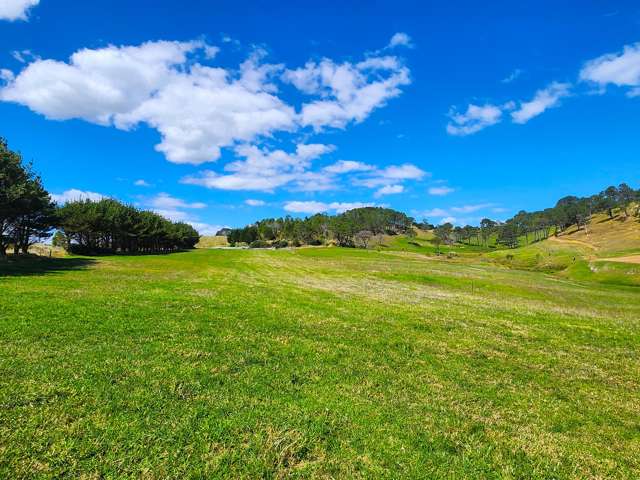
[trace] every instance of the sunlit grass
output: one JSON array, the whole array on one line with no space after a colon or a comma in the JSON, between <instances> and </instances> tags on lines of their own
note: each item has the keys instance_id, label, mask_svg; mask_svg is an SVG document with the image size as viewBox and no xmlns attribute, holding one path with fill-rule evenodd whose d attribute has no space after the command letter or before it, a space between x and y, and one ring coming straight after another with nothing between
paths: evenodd
<instances>
[{"instance_id":1,"label":"sunlit grass","mask_svg":"<svg viewBox=\"0 0 640 480\"><path fill-rule=\"evenodd\" d=\"M471 258L429 258L421 252L323 248L273 251L205 250L162 256L51 259L0 267L0 477L267 478L279 477L352 478L634 478L640 476L640 297L637 288L596 283L581 278L517 270Z\"/></svg>"}]
</instances>

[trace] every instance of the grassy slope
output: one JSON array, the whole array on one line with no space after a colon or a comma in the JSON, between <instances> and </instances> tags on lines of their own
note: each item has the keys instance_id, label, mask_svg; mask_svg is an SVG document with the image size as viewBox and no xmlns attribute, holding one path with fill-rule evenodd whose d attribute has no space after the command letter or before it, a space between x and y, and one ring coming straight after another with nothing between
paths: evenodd
<instances>
[{"instance_id":1,"label":"grassy slope","mask_svg":"<svg viewBox=\"0 0 640 480\"><path fill-rule=\"evenodd\" d=\"M640 286L640 264L612 263L606 259L640 253L640 222L635 218L624 219L620 215L612 219L603 214L594 215L587 230L572 227L557 237L552 237L547 240L516 249L503 249L485 255L487 259L513 268L551 272L557 272L572 279L596 281L613 284Z\"/></svg>"},{"instance_id":2,"label":"grassy slope","mask_svg":"<svg viewBox=\"0 0 640 480\"><path fill-rule=\"evenodd\" d=\"M0 267L0 477L88 476L165 478L212 477L280 477L581 478L632 478L640 476L640 359L640 298L636 289L564 280L540 273L512 270L463 258L454 261L432 260L412 253L346 250L334 248L287 251L235 251L203 250L166 256L51 259Z\"/></svg>"},{"instance_id":3,"label":"grassy slope","mask_svg":"<svg viewBox=\"0 0 640 480\"><path fill-rule=\"evenodd\" d=\"M229 246L226 236L200 236L200 240L196 246L196 248L208 248L225 246Z\"/></svg>"}]
</instances>

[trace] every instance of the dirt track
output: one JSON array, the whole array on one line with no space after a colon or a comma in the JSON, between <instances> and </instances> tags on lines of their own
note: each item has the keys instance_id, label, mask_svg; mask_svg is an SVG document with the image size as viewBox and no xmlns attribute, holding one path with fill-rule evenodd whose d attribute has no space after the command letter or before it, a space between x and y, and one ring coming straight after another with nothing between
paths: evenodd
<instances>
[{"instance_id":1,"label":"dirt track","mask_svg":"<svg viewBox=\"0 0 640 480\"><path fill-rule=\"evenodd\" d=\"M614 262L623 263L640 264L640 255L630 255L632 256L627 256L610 258L598 259L598 261L603 261Z\"/></svg>"}]
</instances>

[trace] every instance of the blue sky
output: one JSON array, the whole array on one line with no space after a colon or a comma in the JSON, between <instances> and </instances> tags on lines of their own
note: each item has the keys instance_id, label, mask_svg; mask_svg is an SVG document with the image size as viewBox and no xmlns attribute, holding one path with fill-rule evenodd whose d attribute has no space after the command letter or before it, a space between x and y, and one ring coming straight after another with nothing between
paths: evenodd
<instances>
[{"instance_id":1,"label":"blue sky","mask_svg":"<svg viewBox=\"0 0 640 480\"><path fill-rule=\"evenodd\" d=\"M212 233L220 226L238 226L269 216L333 213L360 205L385 205L434 222L477 223L482 217L507 218L518 211L545 208L566 194L586 195L624 181L638 188L640 81L640 4L614 1L460 2L393 1L347 2L136 1L0 0L0 134L41 172L47 189L61 202L68 198L111 196L195 225L203 233Z\"/></svg>"}]
</instances>

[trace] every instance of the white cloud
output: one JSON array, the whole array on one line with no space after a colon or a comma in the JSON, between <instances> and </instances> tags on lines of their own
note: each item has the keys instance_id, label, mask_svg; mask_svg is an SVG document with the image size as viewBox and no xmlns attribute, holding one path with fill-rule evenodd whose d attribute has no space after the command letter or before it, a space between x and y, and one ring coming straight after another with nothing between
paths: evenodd
<instances>
[{"instance_id":1,"label":"white cloud","mask_svg":"<svg viewBox=\"0 0 640 480\"><path fill-rule=\"evenodd\" d=\"M410 36L403 32L397 32L391 38L387 48L394 48L398 46L403 46L413 48L413 44L412 44Z\"/></svg>"},{"instance_id":2,"label":"white cloud","mask_svg":"<svg viewBox=\"0 0 640 480\"><path fill-rule=\"evenodd\" d=\"M194 209L201 209L206 208L206 204L202 202L197 202L189 203L165 193L160 193L152 198L146 203L150 206L156 209L174 210L179 208Z\"/></svg>"},{"instance_id":3,"label":"white cloud","mask_svg":"<svg viewBox=\"0 0 640 480\"><path fill-rule=\"evenodd\" d=\"M409 70L401 64L397 57L387 56L383 57L372 57L356 64L348 62L338 64L326 58L318 62L308 62L304 67L293 70L286 70L283 75L283 80L292 84L302 92L309 95L318 95L323 98L302 105L299 120L302 126L311 126L314 130L319 131L326 127L344 128L349 122L361 122L370 115L373 110L385 105L388 100L401 94L400 87L410 83Z\"/></svg>"},{"instance_id":4,"label":"white cloud","mask_svg":"<svg viewBox=\"0 0 640 480\"><path fill-rule=\"evenodd\" d=\"M28 10L39 4L39 0L2 0L0 3L0 20L6 20L10 21L21 20L28 20Z\"/></svg>"},{"instance_id":5,"label":"white cloud","mask_svg":"<svg viewBox=\"0 0 640 480\"><path fill-rule=\"evenodd\" d=\"M449 211L439 208L436 208L422 212L421 213L422 216L429 217L444 217L449 215Z\"/></svg>"},{"instance_id":6,"label":"white cloud","mask_svg":"<svg viewBox=\"0 0 640 480\"><path fill-rule=\"evenodd\" d=\"M12 54L15 60L21 63L26 63L32 59L34 60L38 60L41 58L32 53L31 50L25 49L23 50L17 51L13 51Z\"/></svg>"},{"instance_id":7,"label":"white cloud","mask_svg":"<svg viewBox=\"0 0 640 480\"><path fill-rule=\"evenodd\" d=\"M208 58L216 52L203 42L175 42L157 41L135 46L111 46L96 50L86 49L74 53L68 63L51 60L37 60L31 63L0 91L0 99L22 104L52 119L62 120L76 118L103 125L110 125L127 130L143 122L159 131L163 141L155 148L173 162L197 164L218 159L221 148L231 146L240 141L251 141L262 135L269 135L279 130L292 130L295 123L295 110L270 93L273 89L267 79L272 74L272 66L258 65L255 55L241 65L239 76L220 68L208 67L194 61L198 56Z\"/></svg>"},{"instance_id":8,"label":"white cloud","mask_svg":"<svg viewBox=\"0 0 640 480\"><path fill-rule=\"evenodd\" d=\"M476 133L489 126L496 124L501 120L502 114L501 108L495 105L487 104L481 106L470 104L465 113L458 113L454 110L450 111L449 115L451 119L446 128L450 135L464 136Z\"/></svg>"},{"instance_id":9,"label":"white cloud","mask_svg":"<svg viewBox=\"0 0 640 480\"><path fill-rule=\"evenodd\" d=\"M371 171L374 167L370 165L361 162L345 160L341 160L337 162L324 168L323 171L334 174L342 174L351 172L364 171Z\"/></svg>"},{"instance_id":10,"label":"white cloud","mask_svg":"<svg viewBox=\"0 0 640 480\"><path fill-rule=\"evenodd\" d=\"M396 184L394 185L387 185L382 187L375 192L374 197L378 198L385 195L396 194L402 193L404 191L404 187L401 185Z\"/></svg>"},{"instance_id":11,"label":"white cloud","mask_svg":"<svg viewBox=\"0 0 640 480\"><path fill-rule=\"evenodd\" d=\"M440 219L440 223L450 223L459 224L472 223L477 220L474 218L459 218L456 214L468 214L483 210L490 209L495 212L496 204L490 203L484 203L480 204L474 204L459 206L455 206L447 209L439 208L435 208L420 212L416 212L417 215L429 219Z\"/></svg>"},{"instance_id":12,"label":"white cloud","mask_svg":"<svg viewBox=\"0 0 640 480\"><path fill-rule=\"evenodd\" d=\"M533 99L528 102L521 102L519 109L512 112L511 115L514 123L522 124L539 115L548 109L557 106L562 98L569 96L571 85L567 83L552 82L547 88L537 91Z\"/></svg>"},{"instance_id":13,"label":"white cloud","mask_svg":"<svg viewBox=\"0 0 640 480\"><path fill-rule=\"evenodd\" d=\"M585 81L593 82L599 85L603 88L610 84L622 87L635 87L640 86L640 42L634 44L625 46L622 52L610 53L588 61L581 70L579 76L580 80ZM634 96L638 92L632 89L629 93Z\"/></svg>"},{"instance_id":14,"label":"white cloud","mask_svg":"<svg viewBox=\"0 0 640 480\"><path fill-rule=\"evenodd\" d=\"M194 227L201 235L213 235L224 226L202 222L200 218L192 213L193 210L202 210L208 206L202 202L188 202L182 199L174 197L167 193L161 193L157 195L143 200L143 205L159 215L174 222L182 222L187 223Z\"/></svg>"},{"instance_id":15,"label":"white cloud","mask_svg":"<svg viewBox=\"0 0 640 480\"><path fill-rule=\"evenodd\" d=\"M431 195L436 196L445 196L455 191L455 189L445 186L441 186L437 187L432 187L428 189L428 193Z\"/></svg>"},{"instance_id":16,"label":"white cloud","mask_svg":"<svg viewBox=\"0 0 640 480\"><path fill-rule=\"evenodd\" d=\"M310 62L300 69L286 70L284 66L264 63L265 52L257 49L236 69L227 69L208 65L219 49L200 41L183 42L155 41L135 46L109 46L97 49L83 49L73 53L68 62L36 58L16 75L3 74L6 85L0 89L0 100L24 105L48 118L58 120L77 119L127 130L143 123L160 132L161 142L155 147L170 161L176 163L198 164L219 159L222 148L235 148L240 144L258 142L280 132L294 132L308 126L318 131L326 127L344 128L348 123L363 121L374 110L401 93L400 87L409 83L409 70L394 56L370 57L359 63L337 63L327 58L318 63ZM279 96L278 81L290 82L305 93L314 97L302 104L299 112Z\"/></svg>"},{"instance_id":17,"label":"white cloud","mask_svg":"<svg viewBox=\"0 0 640 480\"><path fill-rule=\"evenodd\" d=\"M358 208L373 206L375 205L371 203L353 202L337 202L327 203L315 201L289 201L284 206L284 210L294 213L299 213L314 214L332 211L339 213L343 213L346 211Z\"/></svg>"},{"instance_id":18,"label":"white cloud","mask_svg":"<svg viewBox=\"0 0 640 480\"><path fill-rule=\"evenodd\" d=\"M135 187L136 186L146 187L150 187L152 185L143 179L139 179L134 182Z\"/></svg>"},{"instance_id":19,"label":"white cloud","mask_svg":"<svg viewBox=\"0 0 640 480\"><path fill-rule=\"evenodd\" d=\"M328 211L330 207L326 203L315 201L293 201L285 203L284 209L289 212L300 213L305 213L314 214Z\"/></svg>"},{"instance_id":20,"label":"white cloud","mask_svg":"<svg viewBox=\"0 0 640 480\"><path fill-rule=\"evenodd\" d=\"M58 194L50 194L52 200L59 204L63 204L69 202L80 200L85 200L98 201L104 198L107 198L107 196L95 192L79 190L80 189L70 189Z\"/></svg>"},{"instance_id":21,"label":"white cloud","mask_svg":"<svg viewBox=\"0 0 640 480\"><path fill-rule=\"evenodd\" d=\"M370 188L376 188L391 185L396 185L405 180L419 180L426 176L431 175L413 164L406 163L406 164L388 166L382 169L377 169L368 174L364 177L355 179L353 184L364 186Z\"/></svg>"},{"instance_id":22,"label":"white cloud","mask_svg":"<svg viewBox=\"0 0 640 480\"><path fill-rule=\"evenodd\" d=\"M252 199L248 199L243 202L247 205L256 207L257 206L263 206L267 203L266 202L262 200Z\"/></svg>"},{"instance_id":23,"label":"white cloud","mask_svg":"<svg viewBox=\"0 0 640 480\"><path fill-rule=\"evenodd\" d=\"M0 80L2 80L5 82L12 82L15 77L12 71L11 71L7 69L0 69Z\"/></svg>"},{"instance_id":24,"label":"white cloud","mask_svg":"<svg viewBox=\"0 0 640 480\"><path fill-rule=\"evenodd\" d=\"M496 204L490 203L485 203L481 204L467 205L456 207L452 207L451 210L457 213L471 213L493 207Z\"/></svg>"},{"instance_id":25,"label":"white cloud","mask_svg":"<svg viewBox=\"0 0 640 480\"><path fill-rule=\"evenodd\" d=\"M322 176L307 171L313 160L333 150L334 146L319 144L298 144L295 153L288 153L282 150L269 151L255 146L243 145L236 147L236 154L243 160L237 160L226 165L225 170L232 173L222 174L211 171L202 171L199 175L185 177L182 182L188 184L200 185L209 188L225 190L239 190L272 191L276 188L297 182L302 186L311 189L312 185L306 184L311 180L315 180L320 187L324 186ZM309 175L318 177L311 179Z\"/></svg>"},{"instance_id":26,"label":"white cloud","mask_svg":"<svg viewBox=\"0 0 640 480\"><path fill-rule=\"evenodd\" d=\"M194 221L187 221L186 223L190 224L194 228L198 231L199 234L203 236L214 236L220 230L226 227L224 225L210 224L202 222Z\"/></svg>"},{"instance_id":27,"label":"white cloud","mask_svg":"<svg viewBox=\"0 0 640 480\"><path fill-rule=\"evenodd\" d=\"M500 81L503 83L511 83L521 76L522 72L523 73L521 69L516 69L506 77Z\"/></svg>"}]
</instances>

